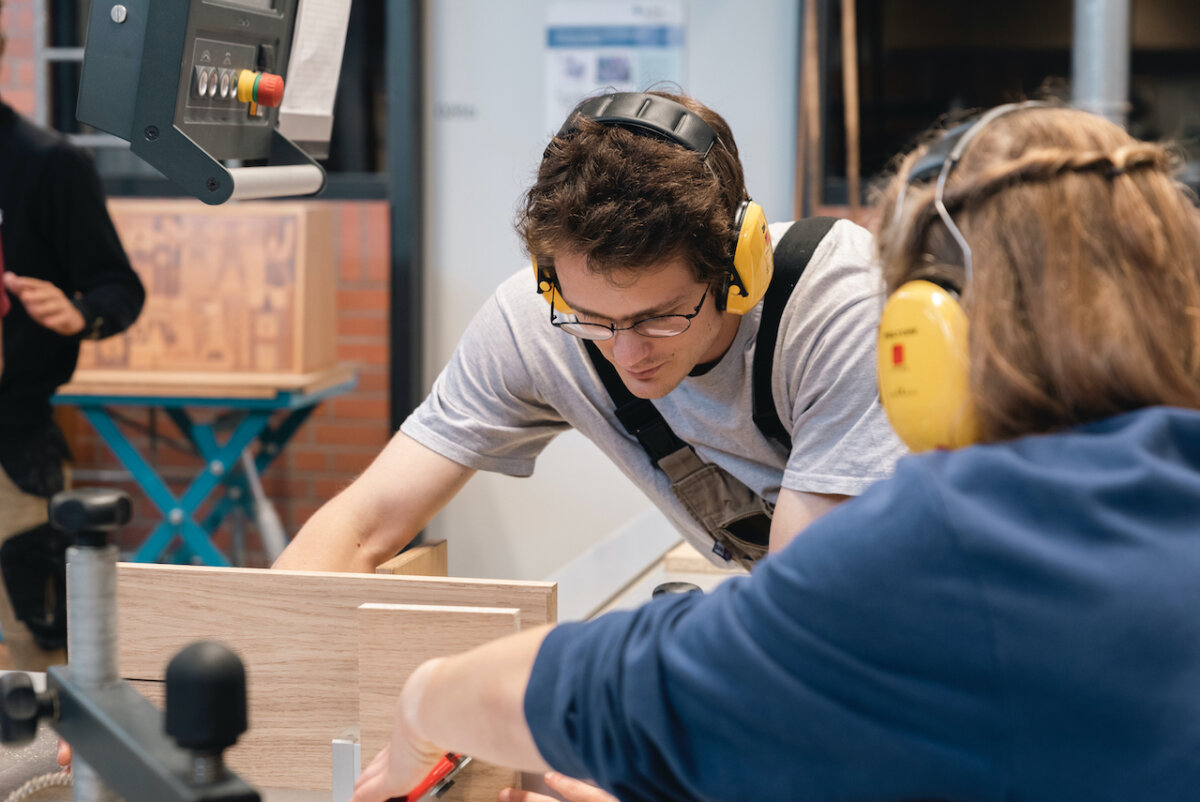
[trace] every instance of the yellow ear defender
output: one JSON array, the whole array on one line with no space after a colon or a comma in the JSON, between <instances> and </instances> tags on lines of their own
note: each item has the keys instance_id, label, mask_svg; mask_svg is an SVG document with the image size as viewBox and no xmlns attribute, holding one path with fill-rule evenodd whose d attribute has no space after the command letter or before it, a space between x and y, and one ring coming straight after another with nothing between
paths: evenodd
<instances>
[{"instance_id":1,"label":"yellow ear defender","mask_svg":"<svg viewBox=\"0 0 1200 802\"><path fill-rule=\"evenodd\" d=\"M915 453L936 448L960 448L978 440L978 423L970 396L967 317L955 294L930 281L914 280L901 285L886 301L881 317L877 341L877 373L881 401L890 422L902 441ZM996 118L1013 111L1046 105L1039 102L1022 102L997 106L979 117L950 129L913 164L894 205L893 226L900 218L908 186L938 178L933 203L939 217L963 253L963 288L972 283L972 250L946 208L943 197L947 179L972 139Z\"/></svg>"},{"instance_id":2,"label":"yellow ear defender","mask_svg":"<svg viewBox=\"0 0 1200 802\"><path fill-rule=\"evenodd\" d=\"M739 209L734 226L738 231L729 290L724 311L739 315L749 312L764 297L773 275L773 250L767 221L762 206L752 201L744 201Z\"/></svg>"},{"instance_id":3,"label":"yellow ear defender","mask_svg":"<svg viewBox=\"0 0 1200 802\"><path fill-rule=\"evenodd\" d=\"M916 280L905 283L889 297L881 315L877 344L877 366L880 397L890 423L902 440L914 453L937 448L957 448L973 443L977 436L976 419L969 399L968 376L968 328L966 314L952 293L930 281Z\"/></svg>"},{"instance_id":4,"label":"yellow ear defender","mask_svg":"<svg viewBox=\"0 0 1200 802\"><path fill-rule=\"evenodd\" d=\"M561 293L552 292L556 287L556 279L550 271L539 268L536 255L531 258L537 284L537 290L548 303L552 303L554 310L562 314L573 315L573 311L563 299Z\"/></svg>"},{"instance_id":5,"label":"yellow ear defender","mask_svg":"<svg viewBox=\"0 0 1200 802\"><path fill-rule=\"evenodd\" d=\"M613 93L586 99L573 110L556 136L570 136L577 128L577 120L582 117L602 123L655 134L695 152L705 159L717 139L716 133L701 117L675 101L655 95L639 93ZM773 274L773 252L766 216L761 206L753 201L743 201L737 210L733 228L738 231L724 311L740 315L750 311L763 298ZM551 271L539 268L536 255L531 259L538 291L559 313L572 314L570 307L554 289L555 279Z\"/></svg>"}]
</instances>

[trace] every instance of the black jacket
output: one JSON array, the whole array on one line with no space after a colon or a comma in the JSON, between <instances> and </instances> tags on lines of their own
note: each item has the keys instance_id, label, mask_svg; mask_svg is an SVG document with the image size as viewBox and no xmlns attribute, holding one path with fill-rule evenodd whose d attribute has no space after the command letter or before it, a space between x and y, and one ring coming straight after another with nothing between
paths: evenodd
<instances>
[{"instance_id":1,"label":"black jacket","mask_svg":"<svg viewBox=\"0 0 1200 802\"><path fill-rule=\"evenodd\" d=\"M53 476L48 479L50 487L28 471L54 470L44 463L62 461L64 447L52 419L50 399L57 388L69 380L76 366L81 338L100 339L126 330L140 314L145 295L141 281L132 269L109 216L99 178L88 155L56 133L42 130L0 101L0 239L6 271L54 282L80 308L86 322L82 334L66 338L34 322L16 299L3 322L4 367L0 380L0 465L19 486L40 496L56 490Z\"/></svg>"}]
</instances>

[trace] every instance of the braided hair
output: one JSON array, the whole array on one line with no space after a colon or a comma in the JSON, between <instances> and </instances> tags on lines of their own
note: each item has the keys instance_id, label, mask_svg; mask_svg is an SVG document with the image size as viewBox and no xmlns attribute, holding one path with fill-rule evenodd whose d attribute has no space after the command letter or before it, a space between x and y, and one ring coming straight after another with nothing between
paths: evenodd
<instances>
[{"instance_id":1,"label":"braided hair","mask_svg":"<svg viewBox=\"0 0 1200 802\"><path fill-rule=\"evenodd\" d=\"M962 254L934 209L934 185L908 187L901 210L894 207L908 169L927 149L922 147L902 160L897 177L882 193L878 246L889 290L918 277L960 286L970 325L970 387L985 442L1056 430L1150 405L1165 404L1200 409L1200 218L1188 192L1173 179L1178 160L1168 147L1136 140L1114 124L1077 110L1041 106L999 116L974 138L946 182L942 201L973 250L974 273L971 286L963 287Z\"/></svg>"}]
</instances>

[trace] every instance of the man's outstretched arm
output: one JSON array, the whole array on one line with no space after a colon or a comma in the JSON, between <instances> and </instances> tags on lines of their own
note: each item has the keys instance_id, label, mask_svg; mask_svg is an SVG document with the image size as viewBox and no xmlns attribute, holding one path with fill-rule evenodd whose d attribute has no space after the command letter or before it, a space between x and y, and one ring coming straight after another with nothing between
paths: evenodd
<instances>
[{"instance_id":1,"label":"man's outstretched arm","mask_svg":"<svg viewBox=\"0 0 1200 802\"><path fill-rule=\"evenodd\" d=\"M274 564L274 568L297 570L372 572L377 566L393 556L427 525L428 521L456 495L475 471L440 455L398 432L368 468L349 486L315 512Z\"/></svg>"}]
</instances>

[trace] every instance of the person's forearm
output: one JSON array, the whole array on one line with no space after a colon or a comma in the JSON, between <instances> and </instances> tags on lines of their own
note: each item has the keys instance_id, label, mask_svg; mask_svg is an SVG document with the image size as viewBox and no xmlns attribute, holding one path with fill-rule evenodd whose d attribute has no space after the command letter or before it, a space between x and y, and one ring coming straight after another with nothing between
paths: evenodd
<instances>
[{"instance_id":1,"label":"person's forearm","mask_svg":"<svg viewBox=\"0 0 1200 802\"><path fill-rule=\"evenodd\" d=\"M536 747L524 715L524 696L538 651L550 627L544 626L503 638L462 654L425 663L411 677L401 696L400 705L415 732L425 739L443 748L466 754L487 762L528 771L540 772L549 769Z\"/></svg>"},{"instance_id":2,"label":"person's forearm","mask_svg":"<svg viewBox=\"0 0 1200 802\"><path fill-rule=\"evenodd\" d=\"M474 471L428 449L398 432L367 470L349 486L315 513L276 562L274 568L297 570L373 572L376 567L399 552L462 487Z\"/></svg>"},{"instance_id":3,"label":"person's forearm","mask_svg":"<svg viewBox=\"0 0 1200 802\"><path fill-rule=\"evenodd\" d=\"M769 552L773 554L782 550L802 531L818 518L834 508L849 497L844 495L821 494L801 492L783 488L780 492L772 521L769 538Z\"/></svg>"},{"instance_id":4,"label":"person's forearm","mask_svg":"<svg viewBox=\"0 0 1200 802\"><path fill-rule=\"evenodd\" d=\"M373 573L376 567L396 554L412 537L382 538L372 522L361 520L353 511L353 507L338 497L323 506L306 523L272 566L276 569L293 570L357 572Z\"/></svg>"}]
</instances>

